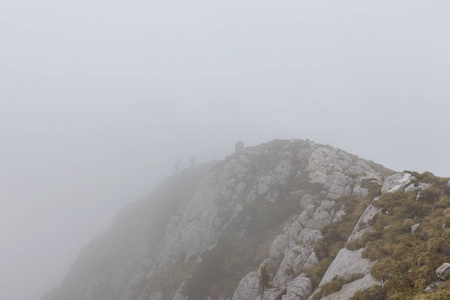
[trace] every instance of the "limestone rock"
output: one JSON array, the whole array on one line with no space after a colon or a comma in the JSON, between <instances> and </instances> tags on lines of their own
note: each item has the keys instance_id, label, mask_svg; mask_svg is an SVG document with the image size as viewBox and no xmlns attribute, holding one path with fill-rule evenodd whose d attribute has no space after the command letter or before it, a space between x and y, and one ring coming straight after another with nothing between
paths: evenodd
<instances>
[{"instance_id":1,"label":"limestone rock","mask_svg":"<svg viewBox=\"0 0 450 300\"><path fill-rule=\"evenodd\" d=\"M357 197L364 197L368 196L369 192L367 188L362 188L361 186L357 185L353 188L352 195L353 195Z\"/></svg>"},{"instance_id":2,"label":"limestone rock","mask_svg":"<svg viewBox=\"0 0 450 300\"><path fill-rule=\"evenodd\" d=\"M379 285L380 283L374 278L369 274L368 274L362 278L349 283L344 285L341 290L337 292L321 298L321 300L335 300L337 299L342 300L346 300L350 299L354 296L356 292L365 290L375 285Z\"/></svg>"},{"instance_id":3,"label":"limestone rock","mask_svg":"<svg viewBox=\"0 0 450 300\"><path fill-rule=\"evenodd\" d=\"M407 173L395 173L387 178L384 183L381 190L382 194L391 193L393 193L397 191L403 190L406 185L410 182L412 178L411 174Z\"/></svg>"},{"instance_id":4,"label":"limestone rock","mask_svg":"<svg viewBox=\"0 0 450 300\"><path fill-rule=\"evenodd\" d=\"M408 185L405 189L404 191L406 192L415 191L421 191L430 187L431 187L431 184L429 183L423 183L421 182L416 186L413 184Z\"/></svg>"},{"instance_id":5,"label":"limestone rock","mask_svg":"<svg viewBox=\"0 0 450 300\"><path fill-rule=\"evenodd\" d=\"M323 277L319 285L320 286L329 282L336 276L346 278L348 279L354 275L364 275L369 274L371 268L374 263L367 259L362 258L362 252L364 249L353 251L344 248L339 251L338 254L329 267Z\"/></svg>"},{"instance_id":6,"label":"limestone rock","mask_svg":"<svg viewBox=\"0 0 450 300\"><path fill-rule=\"evenodd\" d=\"M281 299L284 300L302 300L307 299L307 298L310 294L312 290L312 282L310 278L306 277L306 274L303 273L298 276L291 282L287 285L286 291L287 291L286 295L283 295Z\"/></svg>"},{"instance_id":7,"label":"limestone rock","mask_svg":"<svg viewBox=\"0 0 450 300\"><path fill-rule=\"evenodd\" d=\"M352 233L348 239L348 242L350 242L358 239L361 238L364 233L372 229L370 226L366 225L368 222L372 220L375 215L381 212L381 209L377 209L377 208L370 204L363 213L357 223Z\"/></svg>"},{"instance_id":8,"label":"limestone rock","mask_svg":"<svg viewBox=\"0 0 450 300\"><path fill-rule=\"evenodd\" d=\"M184 300L187 298L185 297L179 292L178 291L172 299L173 300Z\"/></svg>"},{"instance_id":9,"label":"limestone rock","mask_svg":"<svg viewBox=\"0 0 450 300\"><path fill-rule=\"evenodd\" d=\"M443 280L447 280L450 276L450 263L443 263L436 271L436 273L439 278Z\"/></svg>"},{"instance_id":10,"label":"limestone rock","mask_svg":"<svg viewBox=\"0 0 450 300\"><path fill-rule=\"evenodd\" d=\"M425 290L426 291L430 293L434 293L437 292L438 288L444 284L446 282L442 281L437 281L428 286Z\"/></svg>"},{"instance_id":11,"label":"limestone rock","mask_svg":"<svg viewBox=\"0 0 450 300\"><path fill-rule=\"evenodd\" d=\"M232 300L255 300L259 294L259 272L257 271L253 271L244 277L240 282L233 296Z\"/></svg>"},{"instance_id":12,"label":"limestone rock","mask_svg":"<svg viewBox=\"0 0 450 300\"><path fill-rule=\"evenodd\" d=\"M273 258L276 258L283 254L285 250L289 243L289 241L288 237L284 234L279 234L281 235L278 235L272 244L269 250L269 256Z\"/></svg>"}]
</instances>

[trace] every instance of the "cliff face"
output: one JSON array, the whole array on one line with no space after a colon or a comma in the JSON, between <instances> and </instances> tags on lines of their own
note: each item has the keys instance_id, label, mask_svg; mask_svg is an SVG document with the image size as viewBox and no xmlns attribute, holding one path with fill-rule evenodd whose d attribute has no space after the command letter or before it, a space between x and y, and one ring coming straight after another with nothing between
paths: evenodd
<instances>
[{"instance_id":1,"label":"cliff face","mask_svg":"<svg viewBox=\"0 0 450 300\"><path fill-rule=\"evenodd\" d=\"M245 148L221 161L185 170L169 179L148 197L129 206L117 216L110 229L84 248L61 286L45 296L42 300L163 300L167 299L180 300L252 300L261 299L260 275L262 266L267 266L270 280L264 291L264 299L279 299L288 300L327 297L335 298L322 292L338 276L346 280L339 299L348 299L357 292L381 284L369 271L376 261L362 257L363 248L351 250L344 247L345 243L356 243L373 228L368 223L383 210L372 205L374 197L381 193L392 193L409 189L416 193L429 187L426 183L415 182L411 188L413 175L400 173L384 181L392 172L384 167L334 148L301 140L275 141L252 148ZM324 232L324 225L349 223L345 241L335 242L333 252L325 247L329 240Z\"/></svg>"}]
</instances>

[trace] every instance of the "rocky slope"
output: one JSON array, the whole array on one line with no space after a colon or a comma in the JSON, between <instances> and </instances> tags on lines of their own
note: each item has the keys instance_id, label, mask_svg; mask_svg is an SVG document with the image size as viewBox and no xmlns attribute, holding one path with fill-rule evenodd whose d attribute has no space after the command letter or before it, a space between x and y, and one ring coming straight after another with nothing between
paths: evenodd
<instances>
[{"instance_id":1,"label":"rocky slope","mask_svg":"<svg viewBox=\"0 0 450 300\"><path fill-rule=\"evenodd\" d=\"M422 182L409 173L395 173L374 163L329 146L320 145L307 140L275 141L255 147L243 149L221 161L185 170L169 179L149 196L129 206L116 217L110 229L85 247L60 287L44 296L41 300L204 300L254 300L262 298L260 279L261 267L266 265L271 279L265 288L263 298L288 300L301 299L349 299L360 291L384 284L383 280L375 279L370 270L377 261L363 256L365 237L374 230L371 223L375 216L383 213L383 208L375 206L380 194L413 193L417 194L431 187L431 183ZM340 228L346 225L345 233L338 239L331 232L333 227ZM329 288L340 279L340 288L336 291Z\"/></svg>"}]
</instances>

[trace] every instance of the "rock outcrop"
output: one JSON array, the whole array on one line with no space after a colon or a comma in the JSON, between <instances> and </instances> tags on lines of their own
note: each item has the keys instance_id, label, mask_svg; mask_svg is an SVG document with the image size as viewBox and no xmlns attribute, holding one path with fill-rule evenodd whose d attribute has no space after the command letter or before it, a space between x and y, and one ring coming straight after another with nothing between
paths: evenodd
<instances>
[{"instance_id":1,"label":"rock outcrop","mask_svg":"<svg viewBox=\"0 0 450 300\"><path fill-rule=\"evenodd\" d=\"M439 278L443 280L448 280L446 279L450 278L450 263L443 263L436 271L436 273Z\"/></svg>"},{"instance_id":2,"label":"rock outcrop","mask_svg":"<svg viewBox=\"0 0 450 300\"><path fill-rule=\"evenodd\" d=\"M364 185L365 181L381 185L390 170L335 148L301 140L288 141L277 141L250 148L244 148L222 161L185 170L167 181L147 198L135 203L120 213L109 230L88 245L82 252L61 286L46 296L43 300L168 300L255 300L260 298L259 274L261 266L266 264L271 272L271 287L266 290L264 299L307 299L312 291L312 280L306 275L307 270L318 263L313 244L323 238L320 230L322 226L339 221L345 214L345 207L337 201L343 196L366 197L369 191ZM347 285L341 295L351 295L356 289L376 284L368 272L372 262L361 258L361 250L353 251L342 249L321 281L326 282L338 275L362 274L362 278ZM411 180L411 174L397 173L388 178L381 189L385 194L404 189ZM358 239L369 228L362 226L379 210L369 206L349 239Z\"/></svg>"}]
</instances>

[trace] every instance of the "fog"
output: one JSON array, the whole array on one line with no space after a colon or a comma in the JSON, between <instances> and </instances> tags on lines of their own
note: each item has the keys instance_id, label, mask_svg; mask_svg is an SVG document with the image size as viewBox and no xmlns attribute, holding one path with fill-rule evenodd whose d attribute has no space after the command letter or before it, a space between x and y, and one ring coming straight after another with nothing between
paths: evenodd
<instances>
[{"instance_id":1,"label":"fog","mask_svg":"<svg viewBox=\"0 0 450 300\"><path fill-rule=\"evenodd\" d=\"M116 1L3 0L0 6L0 204L0 289L3 299L16 300L38 299L47 290L59 284L84 244L107 228L116 212L126 204L150 192L155 185L174 172L174 163L180 160L186 168L189 158L195 156L198 163L223 158L234 150L234 143L240 139L249 146L275 139L305 138L338 147L396 170L431 171L440 176L450 176L450 51L448 1L253 1Z\"/></svg>"}]
</instances>

